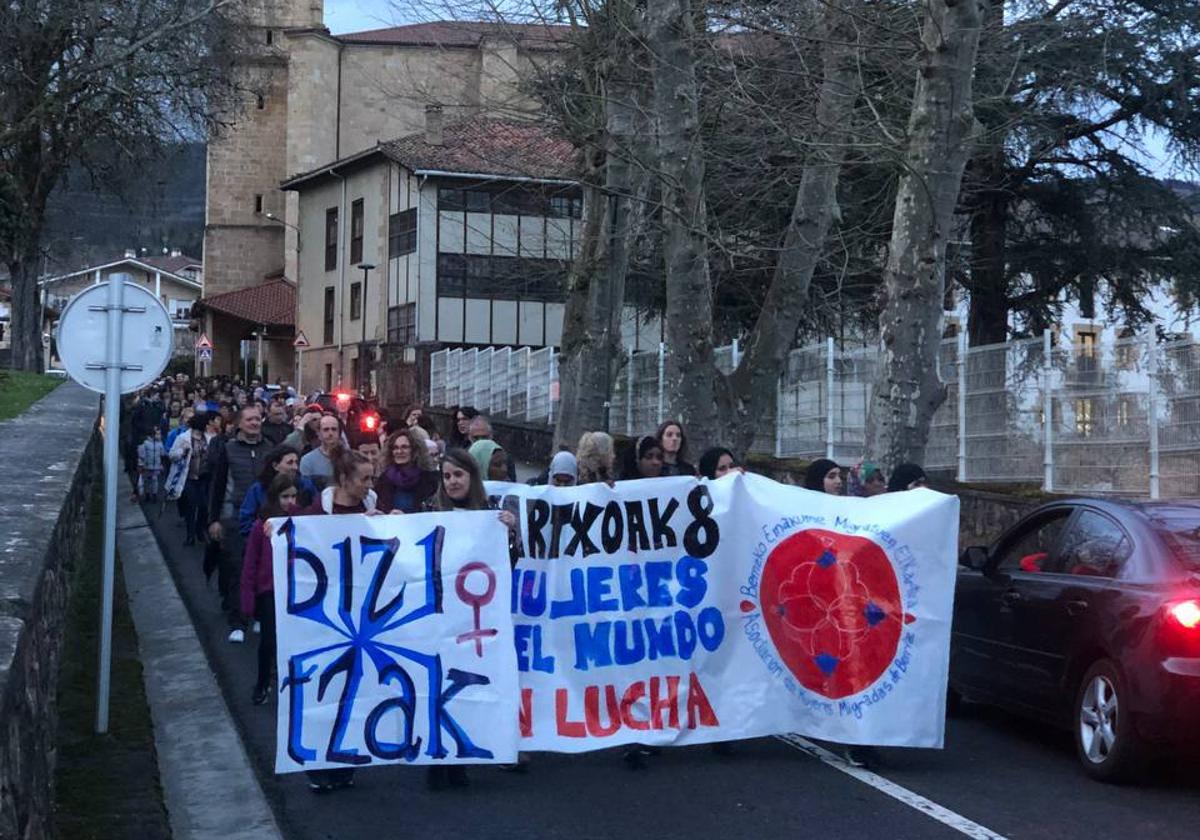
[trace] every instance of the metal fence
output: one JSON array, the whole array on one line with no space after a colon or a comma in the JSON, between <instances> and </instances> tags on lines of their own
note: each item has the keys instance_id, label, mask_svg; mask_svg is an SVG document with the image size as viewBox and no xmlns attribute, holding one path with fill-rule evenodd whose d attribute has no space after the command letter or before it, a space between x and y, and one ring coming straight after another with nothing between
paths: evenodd
<instances>
[{"instance_id":1,"label":"metal fence","mask_svg":"<svg viewBox=\"0 0 1200 840\"><path fill-rule=\"evenodd\" d=\"M964 335L942 342L938 368L947 396L933 418L926 456L926 469L951 472L961 480L984 483L1031 482L1053 491L1150 496L1200 496L1200 345L1191 339L1161 343L1148 336L1112 339L1090 332L1084 342L1062 342L1048 331L1041 337L967 349ZM759 430L753 450L782 457L830 457L847 464L864 456L866 418L880 354L874 347L839 348L830 340L791 351L779 382L776 416ZM473 405L481 410L518 420L552 424L558 412L557 356L552 348L447 349L432 356L430 398L433 406ZM664 381L664 351L629 354L615 383L610 410L610 431L631 436L653 431L666 416L669 387ZM717 368L728 373L741 361L737 343L716 349Z\"/></svg>"}]
</instances>

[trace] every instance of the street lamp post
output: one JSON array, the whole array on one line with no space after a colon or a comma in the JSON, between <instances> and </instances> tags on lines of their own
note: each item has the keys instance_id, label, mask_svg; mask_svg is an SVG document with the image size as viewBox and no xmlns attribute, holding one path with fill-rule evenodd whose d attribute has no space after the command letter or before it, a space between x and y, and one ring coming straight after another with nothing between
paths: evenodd
<instances>
[{"instance_id":1,"label":"street lamp post","mask_svg":"<svg viewBox=\"0 0 1200 840\"><path fill-rule=\"evenodd\" d=\"M366 359L367 309L369 272L377 267L373 264L362 262L358 267L363 271L363 280L362 295L360 303L360 316L362 320L362 336L359 351L359 391L365 394L367 381Z\"/></svg>"}]
</instances>

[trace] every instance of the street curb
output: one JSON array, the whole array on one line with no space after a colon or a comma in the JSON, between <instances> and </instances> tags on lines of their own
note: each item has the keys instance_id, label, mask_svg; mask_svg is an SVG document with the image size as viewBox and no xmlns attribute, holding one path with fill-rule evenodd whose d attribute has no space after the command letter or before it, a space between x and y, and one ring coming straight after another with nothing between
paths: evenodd
<instances>
[{"instance_id":1,"label":"street curb","mask_svg":"<svg viewBox=\"0 0 1200 840\"><path fill-rule=\"evenodd\" d=\"M282 836L253 768L164 557L141 508L119 491L117 545L138 639L145 688L152 715L159 771L173 840L210 840L224 837L245 840L282 840Z\"/></svg>"}]
</instances>

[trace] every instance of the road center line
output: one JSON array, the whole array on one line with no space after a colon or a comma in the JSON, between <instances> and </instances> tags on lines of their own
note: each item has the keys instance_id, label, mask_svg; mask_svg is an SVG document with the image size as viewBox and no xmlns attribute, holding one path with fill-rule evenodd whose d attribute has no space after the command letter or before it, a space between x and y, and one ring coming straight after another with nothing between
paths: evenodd
<instances>
[{"instance_id":1,"label":"road center line","mask_svg":"<svg viewBox=\"0 0 1200 840\"><path fill-rule=\"evenodd\" d=\"M780 740L798 750L806 753L831 767L864 783L939 822L976 840L1008 840L1004 836L993 831L916 793L864 768L850 766L841 758L795 733L775 736Z\"/></svg>"}]
</instances>

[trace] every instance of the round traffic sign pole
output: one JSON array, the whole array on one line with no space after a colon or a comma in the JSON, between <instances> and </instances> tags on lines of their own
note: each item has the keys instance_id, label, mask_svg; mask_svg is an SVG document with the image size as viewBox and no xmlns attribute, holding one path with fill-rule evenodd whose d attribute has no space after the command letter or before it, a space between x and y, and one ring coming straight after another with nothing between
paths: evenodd
<instances>
[{"instance_id":1,"label":"round traffic sign pole","mask_svg":"<svg viewBox=\"0 0 1200 840\"><path fill-rule=\"evenodd\" d=\"M72 379L91 390L104 394L104 444L105 484L103 559L96 732L102 734L108 731L115 557L116 511L119 469L120 395L143 388L159 376L168 363L173 344L173 327L169 314L159 299L147 289L132 282L127 274L117 274L106 283L91 286L71 299L61 316L58 329L58 345L63 364ZM97 348L104 348L103 359L95 358Z\"/></svg>"},{"instance_id":2,"label":"round traffic sign pole","mask_svg":"<svg viewBox=\"0 0 1200 840\"><path fill-rule=\"evenodd\" d=\"M116 510L118 486L118 469L120 422L120 380L121 370L120 337L123 312L124 282L115 278L108 283L107 335L105 358L105 424L106 436L104 442L105 482L101 610L97 705L95 731L103 735L108 729L111 665L111 649L115 569Z\"/></svg>"}]
</instances>

